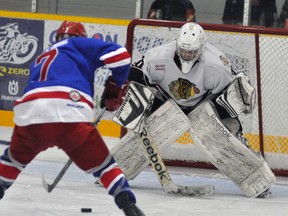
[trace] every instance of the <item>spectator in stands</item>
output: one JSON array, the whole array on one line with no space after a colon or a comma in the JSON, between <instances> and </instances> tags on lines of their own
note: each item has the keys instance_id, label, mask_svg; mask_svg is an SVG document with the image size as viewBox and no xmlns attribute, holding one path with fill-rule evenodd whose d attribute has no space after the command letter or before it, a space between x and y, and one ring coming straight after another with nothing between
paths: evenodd
<instances>
[{"instance_id":1,"label":"spectator in stands","mask_svg":"<svg viewBox=\"0 0 288 216\"><path fill-rule=\"evenodd\" d=\"M195 22L196 20L195 14L195 10L193 4L188 0L155 0L152 4L148 13L147 18L149 19L170 20L180 21Z\"/></svg>"},{"instance_id":2,"label":"spectator in stands","mask_svg":"<svg viewBox=\"0 0 288 216\"><path fill-rule=\"evenodd\" d=\"M249 25L254 26L277 27L277 10L275 0L251 0L251 4L250 23ZM226 24L242 25L243 23L244 1L245 0L226 0L225 6L222 19L223 23Z\"/></svg>"},{"instance_id":3,"label":"spectator in stands","mask_svg":"<svg viewBox=\"0 0 288 216\"><path fill-rule=\"evenodd\" d=\"M278 21L278 27L281 28L288 28L288 0L284 0L286 1L284 2L282 8Z\"/></svg>"}]
</instances>

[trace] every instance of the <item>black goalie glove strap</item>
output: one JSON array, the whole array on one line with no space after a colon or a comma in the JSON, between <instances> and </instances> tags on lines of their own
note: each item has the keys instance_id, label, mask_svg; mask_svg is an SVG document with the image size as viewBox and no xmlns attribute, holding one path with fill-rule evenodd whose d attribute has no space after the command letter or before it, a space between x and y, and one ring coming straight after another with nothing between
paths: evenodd
<instances>
[{"instance_id":1,"label":"black goalie glove strap","mask_svg":"<svg viewBox=\"0 0 288 216\"><path fill-rule=\"evenodd\" d=\"M253 109L255 105L256 99L256 93L255 88L251 86L250 82L249 77L243 74L239 74L228 87L224 93L217 97L216 102L220 105L225 108L231 117L236 117L241 113L247 114L252 112Z\"/></svg>"}]
</instances>

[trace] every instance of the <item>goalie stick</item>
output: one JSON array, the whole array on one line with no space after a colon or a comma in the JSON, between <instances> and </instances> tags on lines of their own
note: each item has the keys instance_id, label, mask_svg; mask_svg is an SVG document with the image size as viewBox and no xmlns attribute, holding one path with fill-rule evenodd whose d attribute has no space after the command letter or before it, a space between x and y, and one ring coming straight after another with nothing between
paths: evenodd
<instances>
[{"instance_id":1,"label":"goalie stick","mask_svg":"<svg viewBox=\"0 0 288 216\"><path fill-rule=\"evenodd\" d=\"M161 185L166 193L169 194L196 197L210 196L214 194L214 186L210 185L196 187L194 186L184 186L176 185L172 180L160 155L158 152L157 148L152 139L150 133L147 129L145 120L149 110L154 100L154 96L151 91L147 87L135 82L130 82L128 90L123 103L118 110L114 116L113 121L128 129L135 131L141 137L143 146L148 157L151 163L153 169Z\"/></svg>"},{"instance_id":2,"label":"goalie stick","mask_svg":"<svg viewBox=\"0 0 288 216\"><path fill-rule=\"evenodd\" d=\"M72 163L72 161L70 158L65 164L64 166L59 173L55 179L52 184L48 184L45 179L44 177L44 173L42 176L42 184L44 188L48 193L52 192L52 191L57 185L64 175ZM105 108L101 110L97 118L93 123L93 126L95 126L97 125L104 114L106 109Z\"/></svg>"},{"instance_id":3,"label":"goalie stick","mask_svg":"<svg viewBox=\"0 0 288 216\"><path fill-rule=\"evenodd\" d=\"M172 180L160 155L158 152L156 145L154 144L149 131L147 130L145 126L143 126L143 130L140 134L140 135L142 139L142 143L146 150L145 152L149 158L154 171L160 183L164 190L167 194L178 195L188 196L195 197L211 196L214 195L214 186L210 185L202 186L194 187L196 186L186 186L176 185Z\"/></svg>"}]
</instances>

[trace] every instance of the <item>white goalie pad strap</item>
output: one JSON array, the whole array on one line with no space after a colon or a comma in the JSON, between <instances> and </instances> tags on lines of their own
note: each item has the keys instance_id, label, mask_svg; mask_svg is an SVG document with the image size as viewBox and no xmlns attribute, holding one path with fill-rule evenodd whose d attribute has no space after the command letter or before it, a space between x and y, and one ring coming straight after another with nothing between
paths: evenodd
<instances>
[{"instance_id":1,"label":"white goalie pad strap","mask_svg":"<svg viewBox=\"0 0 288 216\"><path fill-rule=\"evenodd\" d=\"M160 107L154 112L146 119L147 128L150 132L156 146L159 152L161 153L161 150L169 145L174 142L180 136L186 132L190 127L190 122L186 115L182 111L176 104L173 100L168 100ZM128 133L111 149L111 153L112 153L119 166L123 171L128 180L130 180L134 178L143 170L150 164L150 160L148 159L144 150L140 136L136 133L132 131L128 131Z\"/></svg>"},{"instance_id":2,"label":"white goalie pad strap","mask_svg":"<svg viewBox=\"0 0 288 216\"><path fill-rule=\"evenodd\" d=\"M275 177L269 167L264 164L266 164L263 158L248 148L231 133L222 123L215 112L213 102L206 101L186 116L193 122L189 131L189 132L196 144L204 153L208 157L210 162L224 174L228 176L244 193L248 197L256 197L271 186L275 181ZM253 179L257 179L257 181L253 181Z\"/></svg>"},{"instance_id":3,"label":"white goalie pad strap","mask_svg":"<svg viewBox=\"0 0 288 216\"><path fill-rule=\"evenodd\" d=\"M276 180L274 173L271 170L266 162L263 163L263 164L248 177L242 182L240 187L247 197L256 197L262 193L263 192L263 188L270 188L272 185Z\"/></svg>"},{"instance_id":4,"label":"white goalie pad strap","mask_svg":"<svg viewBox=\"0 0 288 216\"><path fill-rule=\"evenodd\" d=\"M255 88L251 86L250 81L248 76L244 75L240 74L242 75L238 75L228 87L227 90L216 99L216 102L227 110L231 117L237 117L240 113L244 113L246 114L251 113L255 105L256 101L256 95Z\"/></svg>"}]
</instances>

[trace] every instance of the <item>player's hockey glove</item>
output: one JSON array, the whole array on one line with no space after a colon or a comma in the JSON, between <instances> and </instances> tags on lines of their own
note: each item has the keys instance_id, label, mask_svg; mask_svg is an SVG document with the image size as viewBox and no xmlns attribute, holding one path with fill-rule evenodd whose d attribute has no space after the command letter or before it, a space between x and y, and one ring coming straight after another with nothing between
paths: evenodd
<instances>
[{"instance_id":1,"label":"player's hockey glove","mask_svg":"<svg viewBox=\"0 0 288 216\"><path fill-rule=\"evenodd\" d=\"M106 110L110 111L114 111L118 109L122 103L123 102L123 98L125 95L127 91L128 83L128 81L123 84L122 86L118 86L117 83L114 82L112 76L109 76L105 84L105 88L103 93L101 97L100 108L102 108L106 107Z\"/></svg>"}]
</instances>

